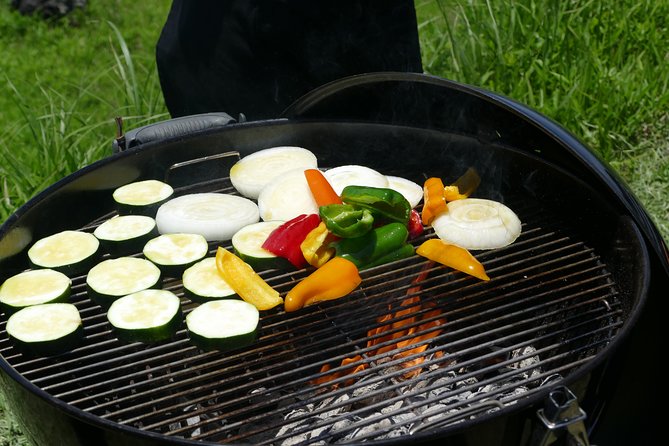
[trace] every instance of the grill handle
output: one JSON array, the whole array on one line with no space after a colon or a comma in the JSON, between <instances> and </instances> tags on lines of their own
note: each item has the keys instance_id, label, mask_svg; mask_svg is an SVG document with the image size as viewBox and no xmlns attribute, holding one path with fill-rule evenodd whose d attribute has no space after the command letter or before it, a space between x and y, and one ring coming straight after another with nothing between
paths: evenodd
<instances>
[{"instance_id":1,"label":"grill handle","mask_svg":"<svg viewBox=\"0 0 669 446\"><path fill-rule=\"evenodd\" d=\"M588 435L584 422L586 414L580 407L576 396L566 387L560 386L550 392L543 407L537 411L537 416L541 422L539 426L535 431L532 445L541 446L559 445L570 446L590 446Z\"/></svg>"},{"instance_id":2,"label":"grill handle","mask_svg":"<svg viewBox=\"0 0 669 446\"><path fill-rule=\"evenodd\" d=\"M225 126L232 123L243 122L247 119L241 113L238 120L236 120L226 113L222 112L206 113L179 117L146 125L123 133L122 122L120 118L116 118L117 126L117 136L112 145L112 153L122 152L152 141L158 141L181 136L191 135L195 132Z\"/></svg>"}]
</instances>

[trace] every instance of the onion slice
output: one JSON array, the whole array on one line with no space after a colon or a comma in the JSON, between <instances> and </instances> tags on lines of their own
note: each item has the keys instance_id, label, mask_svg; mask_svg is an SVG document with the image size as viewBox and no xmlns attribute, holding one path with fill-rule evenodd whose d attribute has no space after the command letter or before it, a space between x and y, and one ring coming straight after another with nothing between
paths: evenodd
<instances>
[{"instance_id":1,"label":"onion slice","mask_svg":"<svg viewBox=\"0 0 669 446\"><path fill-rule=\"evenodd\" d=\"M257 199L262 189L280 175L295 168L317 168L317 158L312 152L304 148L291 146L281 146L261 150L248 155L239 160L230 170L230 180L237 191L244 196L253 199Z\"/></svg>"},{"instance_id":2,"label":"onion slice","mask_svg":"<svg viewBox=\"0 0 669 446\"><path fill-rule=\"evenodd\" d=\"M384 188L388 188L388 180L386 176L373 169L364 166L356 165L345 165L330 169L324 172L325 177L338 195L340 195L345 187L349 185L364 186Z\"/></svg>"},{"instance_id":3,"label":"onion slice","mask_svg":"<svg viewBox=\"0 0 669 446\"><path fill-rule=\"evenodd\" d=\"M287 221L302 214L318 214L319 209L312 194L304 174L304 168L297 168L284 173L276 178L263 189L258 198L258 205L261 219L265 221L278 220Z\"/></svg>"},{"instance_id":4,"label":"onion slice","mask_svg":"<svg viewBox=\"0 0 669 446\"><path fill-rule=\"evenodd\" d=\"M435 218L432 225L438 237L445 242L457 245L463 248L471 250L477 250L501 248L514 242L521 232L521 222L515 213L509 208L503 204L492 200L473 198L452 201L448 203L448 210Z\"/></svg>"},{"instance_id":5,"label":"onion slice","mask_svg":"<svg viewBox=\"0 0 669 446\"><path fill-rule=\"evenodd\" d=\"M249 199L233 195L217 193L198 193L181 196L170 200L160 207L156 215L156 223L160 234L179 233L190 233L203 235L207 241L215 241L230 240L235 233L244 226L259 221L259 210L257 205Z\"/></svg>"},{"instance_id":6,"label":"onion slice","mask_svg":"<svg viewBox=\"0 0 669 446\"><path fill-rule=\"evenodd\" d=\"M401 177L393 176L386 176L388 183L388 188L396 191L402 194L410 204L412 208L415 208L423 198L423 187L420 185L410 180Z\"/></svg>"}]
</instances>

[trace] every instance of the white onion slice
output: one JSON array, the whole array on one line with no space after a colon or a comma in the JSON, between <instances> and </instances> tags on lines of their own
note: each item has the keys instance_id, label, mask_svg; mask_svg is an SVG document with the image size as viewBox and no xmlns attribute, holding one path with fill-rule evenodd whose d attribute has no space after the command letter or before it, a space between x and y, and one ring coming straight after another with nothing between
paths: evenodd
<instances>
[{"instance_id":1,"label":"white onion slice","mask_svg":"<svg viewBox=\"0 0 669 446\"><path fill-rule=\"evenodd\" d=\"M281 146L261 150L245 156L230 169L230 180L237 191L245 197L257 199L262 189L274 179L287 171L298 168L308 169L317 167L317 158L312 152L304 148L291 146Z\"/></svg>"},{"instance_id":2,"label":"white onion slice","mask_svg":"<svg viewBox=\"0 0 669 446\"><path fill-rule=\"evenodd\" d=\"M423 198L423 187L420 185L410 180L401 177L393 176L386 176L388 183L388 188L397 191L403 195L411 205L413 209L420 203Z\"/></svg>"},{"instance_id":3,"label":"white onion slice","mask_svg":"<svg viewBox=\"0 0 669 446\"><path fill-rule=\"evenodd\" d=\"M203 235L207 241L221 240L230 240L235 233L244 226L259 221L259 213L258 206L251 200L233 195L217 193L196 193L182 196L172 199L162 205L158 210L156 216L156 223L160 234L179 233L190 233Z\"/></svg>"},{"instance_id":4,"label":"white onion slice","mask_svg":"<svg viewBox=\"0 0 669 446\"><path fill-rule=\"evenodd\" d=\"M452 201L448 203L448 211L441 214L434 219L432 225L438 237L445 242L457 245L470 250L495 249L506 246L512 243L521 234L521 222L513 211L501 203L491 200L471 198Z\"/></svg>"},{"instance_id":5,"label":"white onion slice","mask_svg":"<svg viewBox=\"0 0 669 446\"><path fill-rule=\"evenodd\" d=\"M284 173L276 178L263 189L260 194L258 200L258 205L261 217L264 221L277 220L287 221L302 214L318 214L319 209L314 199L304 174L304 168L297 168Z\"/></svg>"},{"instance_id":6,"label":"white onion slice","mask_svg":"<svg viewBox=\"0 0 669 446\"><path fill-rule=\"evenodd\" d=\"M357 165L345 165L330 169L324 172L324 175L337 194L340 195L345 187L349 185L364 186L384 188L388 188L388 180L386 176L368 167Z\"/></svg>"}]
</instances>

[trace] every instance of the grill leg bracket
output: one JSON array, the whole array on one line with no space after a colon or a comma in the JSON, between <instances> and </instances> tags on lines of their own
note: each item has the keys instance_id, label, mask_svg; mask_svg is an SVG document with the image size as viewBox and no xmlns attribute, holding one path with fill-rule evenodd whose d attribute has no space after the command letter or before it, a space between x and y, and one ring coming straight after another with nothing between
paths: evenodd
<instances>
[{"instance_id":1,"label":"grill leg bracket","mask_svg":"<svg viewBox=\"0 0 669 446\"><path fill-rule=\"evenodd\" d=\"M550 392L543 407L536 411L540 422L534 430L530 445L537 446L563 445L568 446L590 446L587 432L584 421L586 417L585 411L579 406L577 398L567 387L561 386Z\"/></svg>"}]
</instances>

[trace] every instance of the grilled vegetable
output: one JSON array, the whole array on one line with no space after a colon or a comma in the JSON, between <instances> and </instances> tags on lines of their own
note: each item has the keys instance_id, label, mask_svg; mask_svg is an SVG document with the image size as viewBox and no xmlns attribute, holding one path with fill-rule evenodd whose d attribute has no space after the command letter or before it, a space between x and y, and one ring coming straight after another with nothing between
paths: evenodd
<instances>
[{"instance_id":1,"label":"grilled vegetable","mask_svg":"<svg viewBox=\"0 0 669 446\"><path fill-rule=\"evenodd\" d=\"M499 248L511 244L521 234L521 222L513 211L501 203L491 200L470 198L449 202L447 207L448 211L439 215L432 223L435 232L440 239L449 244L454 244L469 250L490 249Z\"/></svg>"},{"instance_id":2,"label":"grilled vegetable","mask_svg":"<svg viewBox=\"0 0 669 446\"><path fill-rule=\"evenodd\" d=\"M182 315L179 298L172 291L164 290L148 289L125 296L114 301L107 311L107 317L114 331L119 339L134 342L155 342L168 339L174 336L182 321Z\"/></svg>"},{"instance_id":3,"label":"grilled vegetable","mask_svg":"<svg viewBox=\"0 0 669 446\"><path fill-rule=\"evenodd\" d=\"M123 296L147 289L161 287L161 270L149 260L131 257L121 257L116 259L110 259L103 261L91 268L86 277L87 290L89 298L105 309L109 307L113 301Z\"/></svg>"},{"instance_id":4,"label":"grilled vegetable","mask_svg":"<svg viewBox=\"0 0 669 446\"><path fill-rule=\"evenodd\" d=\"M235 233L240 229L259 220L259 211L257 205L249 199L233 195L217 193L199 193L180 196L170 200L161 206L157 211L156 218L158 229L161 234L180 233L201 234L207 241L217 241L230 240Z\"/></svg>"},{"instance_id":5,"label":"grilled vegetable","mask_svg":"<svg viewBox=\"0 0 669 446\"><path fill-rule=\"evenodd\" d=\"M251 267L238 257L220 246L216 254L216 263L217 269L223 278L243 300L253 305L259 310L268 310L281 304L283 301L278 292L266 283Z\"/></svg>"},{"instance_id":6,"label":"grilled vegetable","mask_svg":"<svg viewBox=\"0 0 669 446\"><path fill-rule=\"evenodd\" d=\"M27 307L20 310L10 316L7 322L6 329L10 339L14 342L17 348L24 353L38 355L47 355L58 354L72 349L79 345L83 338L83 324L77 308L73 305L68 303L47 303Z\"/></svg>"},{"instance_id":7,"label":"grilled vegetable","mask_svg":"<svg viewBox=\"0 0 669 446\"><path fill-rule=\"evenodd\" d=\"M300 168L306 169L317 168L317 157L306 148L286 146L264 149L245 156L230 169L230 180L239 193L248 198L258 199L261 190L278 176L291 169Z\"/></svg>"},{"instance_id":8,"label":"grilled vegetable","mask_svg":"<svg viewBox=\"0 0 669 446\"><path fill-rule=\"evenodd\" d=\"M421 235L424 231L423 224L419 213L414 209L412 209L410 215L409 221L407 225L409 233L409 238L413 239Z\"/></svg>"},{"instance_id":9,"label":"grilled vegetable","mask_svg":"<svg viewBox=\"0 0 669 446\"><path fill-rule=\"evenodd\" d=\"M485 281L491 280L486 273L482 264L467 250L458 246L445 243L438 239L430 239L421 244L416 250L416 253L426 258L465 273Z\"/></svg>"},{"instance_id":10,"label":"grilled vegetable","mask_svg":"<svg viewBox=\"0 0 669 446\"><path fill-rule=\"evenodd\" d=\"M207 302L211 300L234 298L237 294L224 279L220 275L216 267L216 261L214 257L209 257L202 260L185 270L182 278L182 282L184 287L184 295L194 302Z\"/></svg>"},{"instance_id":11,"label":"grilled vegetable","mask_svg":"<svg viewBox=\"0 0 669 446\"><path fill-rule=\"evenodd\" d=\"M22 272L9 278L0 287L0 303L4 311L10 313L14 312L22 308L34 305L49 303L66 302L71 293L71 279L59 272L49 269L41 269Z\"/></svg>"},{"instance_id":12,"label":"grilled vegetable","mask_svg":"<svg viewBox=\"0 0 669 446\"><path fill-rule=\"evenodd\" d=\"M424 195L424 201L421 218L425 225L431 225L433 220L439 215L447 211L447 207L444 195L444 185L441 179L436 177L431 177L426 180L423 187Z\"/></svg>"},{"instance_id":13,"label":"grilled vegetable","mask_svg":"<svg viewBox=\"0 0 669 446\"><path fill-rule=\"evenodd\" d=\"M100 244L97 238L92 234L84 232L66 230L38 240L28 251L28 256L31 263L38 268L50 268L72 277L87 271L96 262Z\"/></svg>"},{"instance_id":14,"label":"grilled vegetable","mask_svg":"<svg viewBox=\"0 0 669 446\"><path fill-rule=\"evenodd\" d=\"M329 183L321 171L317 169L306 169L304 174L314 199L319 207L332 204L341 204L342 200Z\"/></svg>"},{"instance_id":15,"label":"grilled vegetable","mask_svg":"<svg viewBox=\"0 0 669 446\"><path fill-rule=\"evenodd\" d=\"M93 234L97 237L101 244L103 250L115 256L121 256L141 251L146 242L152 238L158 235L158 232L155 220L151 217L139 215L126 215L112 218L104 222L94 230Z\"/></svg>"},{"instance_id":16,"label":"grilled vegetable","mask_svg":"<svg viewBox=\"0 0 669 446\"><path fill-rule=\"evenodd\" d=\"M386 176L388 183L388 188L401 193L410 204L413 209L419 204L423 197L423 190L422 186L410 180L401 177L393 176Z\"/></svg>"},{"instance_id":17,"label":"grilled vegetable","mask_svg":"<svg viewBox=\"0 0 669 446\"><path fill-rule=\"evenodd\" d=\"M357 288L361 282L361 278L355 265L350 261L340 257L335 257L316 270L296 285L287 293L284 307L286 312L292 312L321 301L337 299L347 295Z\"/></svg>"},{"instance_id":18,"label":"grilled vegetable","mask_svg":"<svg viewBox=\"0 0 669 446\"><path fill-rule=\"evenodd\" d=\"M258 198L258 205L261 219L265 221L278 220L287 221L301 214L314 214L318 213L318 207L309 188L307 181L304 175L304 168L297 168L284 173L275 178L265 187L261 191Z\"/></svg>"},{"instance_id":19,"label":"grilled vegetable","mask_svg":"<svg viewBox=\"0 0 669 446\"><path fill-rule=\"evenodd\" d=\"M332 244L336 251L336 255L352 262L361 270L411 256L414 252L412 244L407 243L408 233L407 227L400 223L391 223L374 229L360 237L352 238L344 238Z\"/></svg>"},{"instance_id":20,"label":"grilled vegetable","mask_svg":"<svg viewBox=\"0 0 669 446\"><path fill-rule=\"evenodd\" d=\"M340 195L345 187L351 185L366 186L383 188L388 187L388 180L386 176L368 167L357 165L345 165L326 170L324 174L329 183L337 194Z\"/></svg>"},{"instance_id":21,"label":"grilled vegetable","mask_svg":"<svg viewBox=\"0 0 669 446\"><path fill-rule=\"evenodd\" d=\"M268 269L289 267L289 262L285 259L274 254L263 248L262 246L272 232L283 224L283 221L269 221L265 222L260 222L246 226L233 235L232 240L232 244L235 254L257 271Z\"/></svg>"},{"instance_id":22,"label":"grilled vegetable","mask_svg":"<svg viewBox=\"0 0 669 446\"><path fill-rule=\"evenodd\" d=\"M164 275L170 277L181 277L186 268L203 259L206 255L208 251L208 243L202 235L196 234L180 233L182 234L165 234L154 238L147 242L143 249L143 253L146 258L158 266Z\"/></svg>"},{"instance_id":23,"label":"grilled vegetable","mask_svg":"<svg viewBox=\"0 0 669 446\"><path fill-rule=\"evenodd\" d=\"M113 198L116 203L119 214L123 215L130 214L151 216L155 216L157 210L174 192L172 186L157 180L145 180L131 183L117 188L113 193Z\"/></svg>"},{"instance_id":24,"label":"grilled vegetable","mask_svg":"<svg viewBox=\"0 0 669 446\"><path fill-rule=\"evenodd\" d=\"M300 248L305 259L310 265L319 268L328 261L335 255L335 249L329 245L339 239L328 230L324 222L321 221L318 226L311 231L300 245Z\"/></svg>"},{"instance_id":25,"label":"grilled vegetable","mask_svg":"<svg viewBox=\"0 0 669 446\"><path fill-rule=\"evenodd\" d=\"M341 194L342 201L346 204L352 205L358 208L367 209L373 216L376 222L398 222L406 225L409 220L411 209L411 205L401 193L387 188L382 188L358 186L352 185L344 188Z\"/></svg>"},{"instance_id":26,"label":"grilled vegetable","mask_svg":"<svg viewBox=\"0 0 669 446\"><path fill-rule=\"evenodd\" d=\"M302 253L300 245L304 240L309 232L315 228L320 224L320 219L318 215L314 214L303 214L292 219L284 223L272 232L262 245L262 248L276 255L287 259L294 267L299 269L305 267L307 263Z\"/></svg>"},{"instance_id":27,"label":"grilled vegetable","mask_svg":"<svg viewBox=\"0 0 669 446\"><path fill-rule=\"evenodd\" d=\"M257 340L259 325L259 313L257 308L251 304L240 300L221 300L204 303L196 308L186 316L186 323L190 339L196 345L204 350L213 350L228 351L248 346Z\"/></svg>"},{"instance_id":28,"label":"grilled vegetable","mask_svg":"<svg viewBox=\"0 0 669 446\"><path fill-rule=\"evenodd\" d=\"M346 238L350 238L359 237L365 234L371 229L374 222L374 218L369 210L359 208L346 204L333 204L320 207L319 212L321 218L330 232L339 237Z\"/></svg>"}]
</instances>

